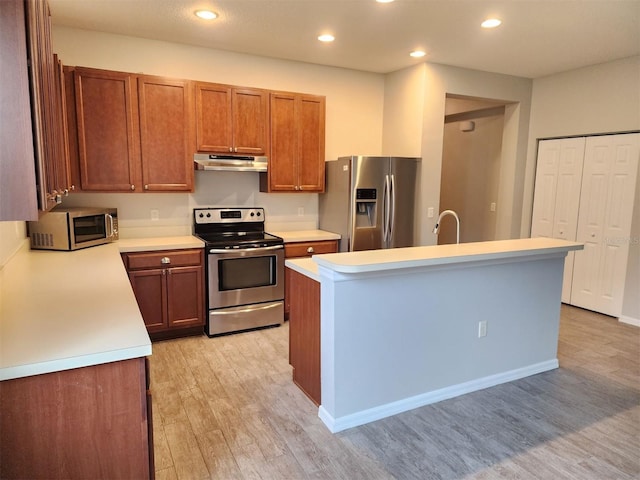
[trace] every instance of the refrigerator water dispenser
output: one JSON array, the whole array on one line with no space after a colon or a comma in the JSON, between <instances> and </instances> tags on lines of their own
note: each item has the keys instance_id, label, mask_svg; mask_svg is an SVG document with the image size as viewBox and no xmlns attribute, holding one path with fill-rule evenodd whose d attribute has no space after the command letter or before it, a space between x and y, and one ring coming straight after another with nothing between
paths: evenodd
<instances>
[{"instance_id":1,"label":"refrigerator water dispenser","mask_svg":"<svg viewBox=\"0 0 640 480\"><path fill-rule=\"evenodd\" d=\"M377 193L376 189L356 189L356 200L355 204L356 208L355 223L355 228L369 228L376 227Z\"/></svg>"}]
</instances>

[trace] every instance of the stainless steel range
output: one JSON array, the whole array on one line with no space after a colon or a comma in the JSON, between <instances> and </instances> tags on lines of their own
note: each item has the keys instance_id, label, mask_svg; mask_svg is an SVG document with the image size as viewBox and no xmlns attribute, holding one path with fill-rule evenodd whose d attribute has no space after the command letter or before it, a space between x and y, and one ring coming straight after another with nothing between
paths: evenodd
<instances>
[{"instance_id":1,"label":"stainless steel range","mask_svg":"<svg viewBox=\"0 0 640 480\"><path fill-rule=\"evenodd\" d=\"M264 232L265 217L263 208L242 208L194 208L194 234L205 242L207 277L207 301L208 315L206 333L212 336L262 327L282 324L284 319L284 241L280 238Z\"/></svg>"}]
</instances>

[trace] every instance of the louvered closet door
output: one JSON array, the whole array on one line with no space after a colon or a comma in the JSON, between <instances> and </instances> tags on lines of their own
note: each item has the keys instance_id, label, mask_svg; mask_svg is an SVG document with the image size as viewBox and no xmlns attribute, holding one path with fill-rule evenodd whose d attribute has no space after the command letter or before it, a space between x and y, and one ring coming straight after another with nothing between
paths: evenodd
<instances>
[{"instance_id":1,"label":"louvered closet door","mask_svg":"<svg viewBox=\"0 0 640 480\"><path fill-rule=\"evenodd\" d=\"M577 241L585 243L584 251L576 251L571 304L617 317L621 314L630 238L630 233L639 158L640 154L640 134L623 134L587 138L577 234Z\"/></svg>"},{"instance_id":2,"label":"louvered closet door","mask_svg":"<svg viewBox=\"0 0 640 480\"><path fill-rule=\"evenodd\" d=\"M585 145L585 137L560 139L546 140L539 142L531 236L534 237L547 237L575 241L576 235L579 203ZM574 252L569 252L565 260L562 297L562 302L570 303L574 261Z\"/></svg>"}]
</instances>

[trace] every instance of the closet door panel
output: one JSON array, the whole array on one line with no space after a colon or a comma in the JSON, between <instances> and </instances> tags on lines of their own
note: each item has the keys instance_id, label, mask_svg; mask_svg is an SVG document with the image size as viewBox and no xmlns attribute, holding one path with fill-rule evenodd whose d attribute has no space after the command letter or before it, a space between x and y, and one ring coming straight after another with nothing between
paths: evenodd
<instances>
[{"instance_id":1,"label":"closet door panel","mask_svg":"<svg viewBox=\"0 0 640 480\"><path fill-rule=\"evenodd\" d=\"M628 255L638 165L640 154L640 134L622 134L592 137L587 138L577 234L577 241L585 243L584 251L576 252L571 303L578 306L614 316L621 316Z\"/></svg>"},{"instance_id":2,"label":"closet door panel","mask_svg":"<svg viewBox=\"0 0 640 480\"><path fill-rule=\"evenodd\" d=\"M558 177L553 230L553 238L575 240L578 220L578 214L580 202L580 194L582 179L585 144L585 137L565 139L561 149L558 167Z\"/></svg>"},{"instance_id":3,"label":"closet door panel","mask_svg":"<svg viewBox=\"0 0 640 480\"><path fill-rule=\"evenodd\" d=\"M531 237L552 237L553 233L553 224L559 165L560 153L562 144L562 140L548 140L539 142L536 172L534 205L533 207Z\"/></svg>"},{"instance_id":4,"label":"closet door panel","mask_svg":"<svg viewBox=\"0 0 640 480\"><path fill-rule=\"evenodd\" d=\"M541 236L575 241L576 236L577 222L580 197L585 141L584 137L540 141L539 146L537 164L534 205L532 220L531 237ZM562 300L565 304L570 302L573 273L574 253L570 251L565 260L563 283Z\"/></svg>"}]
</instances>

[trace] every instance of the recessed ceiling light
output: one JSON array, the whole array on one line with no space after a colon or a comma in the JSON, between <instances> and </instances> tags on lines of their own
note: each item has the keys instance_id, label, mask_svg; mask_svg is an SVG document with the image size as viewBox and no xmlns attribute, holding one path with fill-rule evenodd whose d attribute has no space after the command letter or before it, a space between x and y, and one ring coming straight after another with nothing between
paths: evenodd
<instances>
[{"instance_id":1,"label":"recessed ceiling light","mask_svg":"<svg viewBox=\"0 0 640 480\"><path fill-rule=\"evenodd\" d=\"M416 50L409 53L410 56L416 58L424 57L426 54L427 53L421 50Z\"/></svg>"},{"instance_id":2,"label":"recessed ceiling light","mask_svg":"<svg viewBox=\"0 0 640 480\"><path fill-rule=\"evenodd\" d=\"M486 28L493 28L498 27L502 22L498 19L493 18L485 20L481 23L481 27Z\"/></svg>"},{"instance_id":3,"label":"recessed ceiling light","mask_svg":"<svg viewBox=\"0 0 640 480\"><path fill-rule=\"evenodd\" d=\"M194 14L200 18L207 20L212 20L217 18L218 14L212 11L206 10L197 10Z\"/></svg>"},{"instance_id":4,"label":"recessed ceiling light","mask_svg":"<svg viewBox=\"0 0 640 480\"><path fill-rule=\"evenodd\" d=\"M332 42L336 39L335 38L333 35L329 34L323 34L319 36L318 35L318 40L322 42Z\"/></svg>"},{"instance_id":5,"label":"recessed ceiling light","mask_svg":"<svg viewBox=\"0 0 640 480\"><path fill-rule=\"evenodd\" d=\"M376 2L381 3L390 3L394 1L395 0L376 0Z\"/></svg>"}]
</instances>

